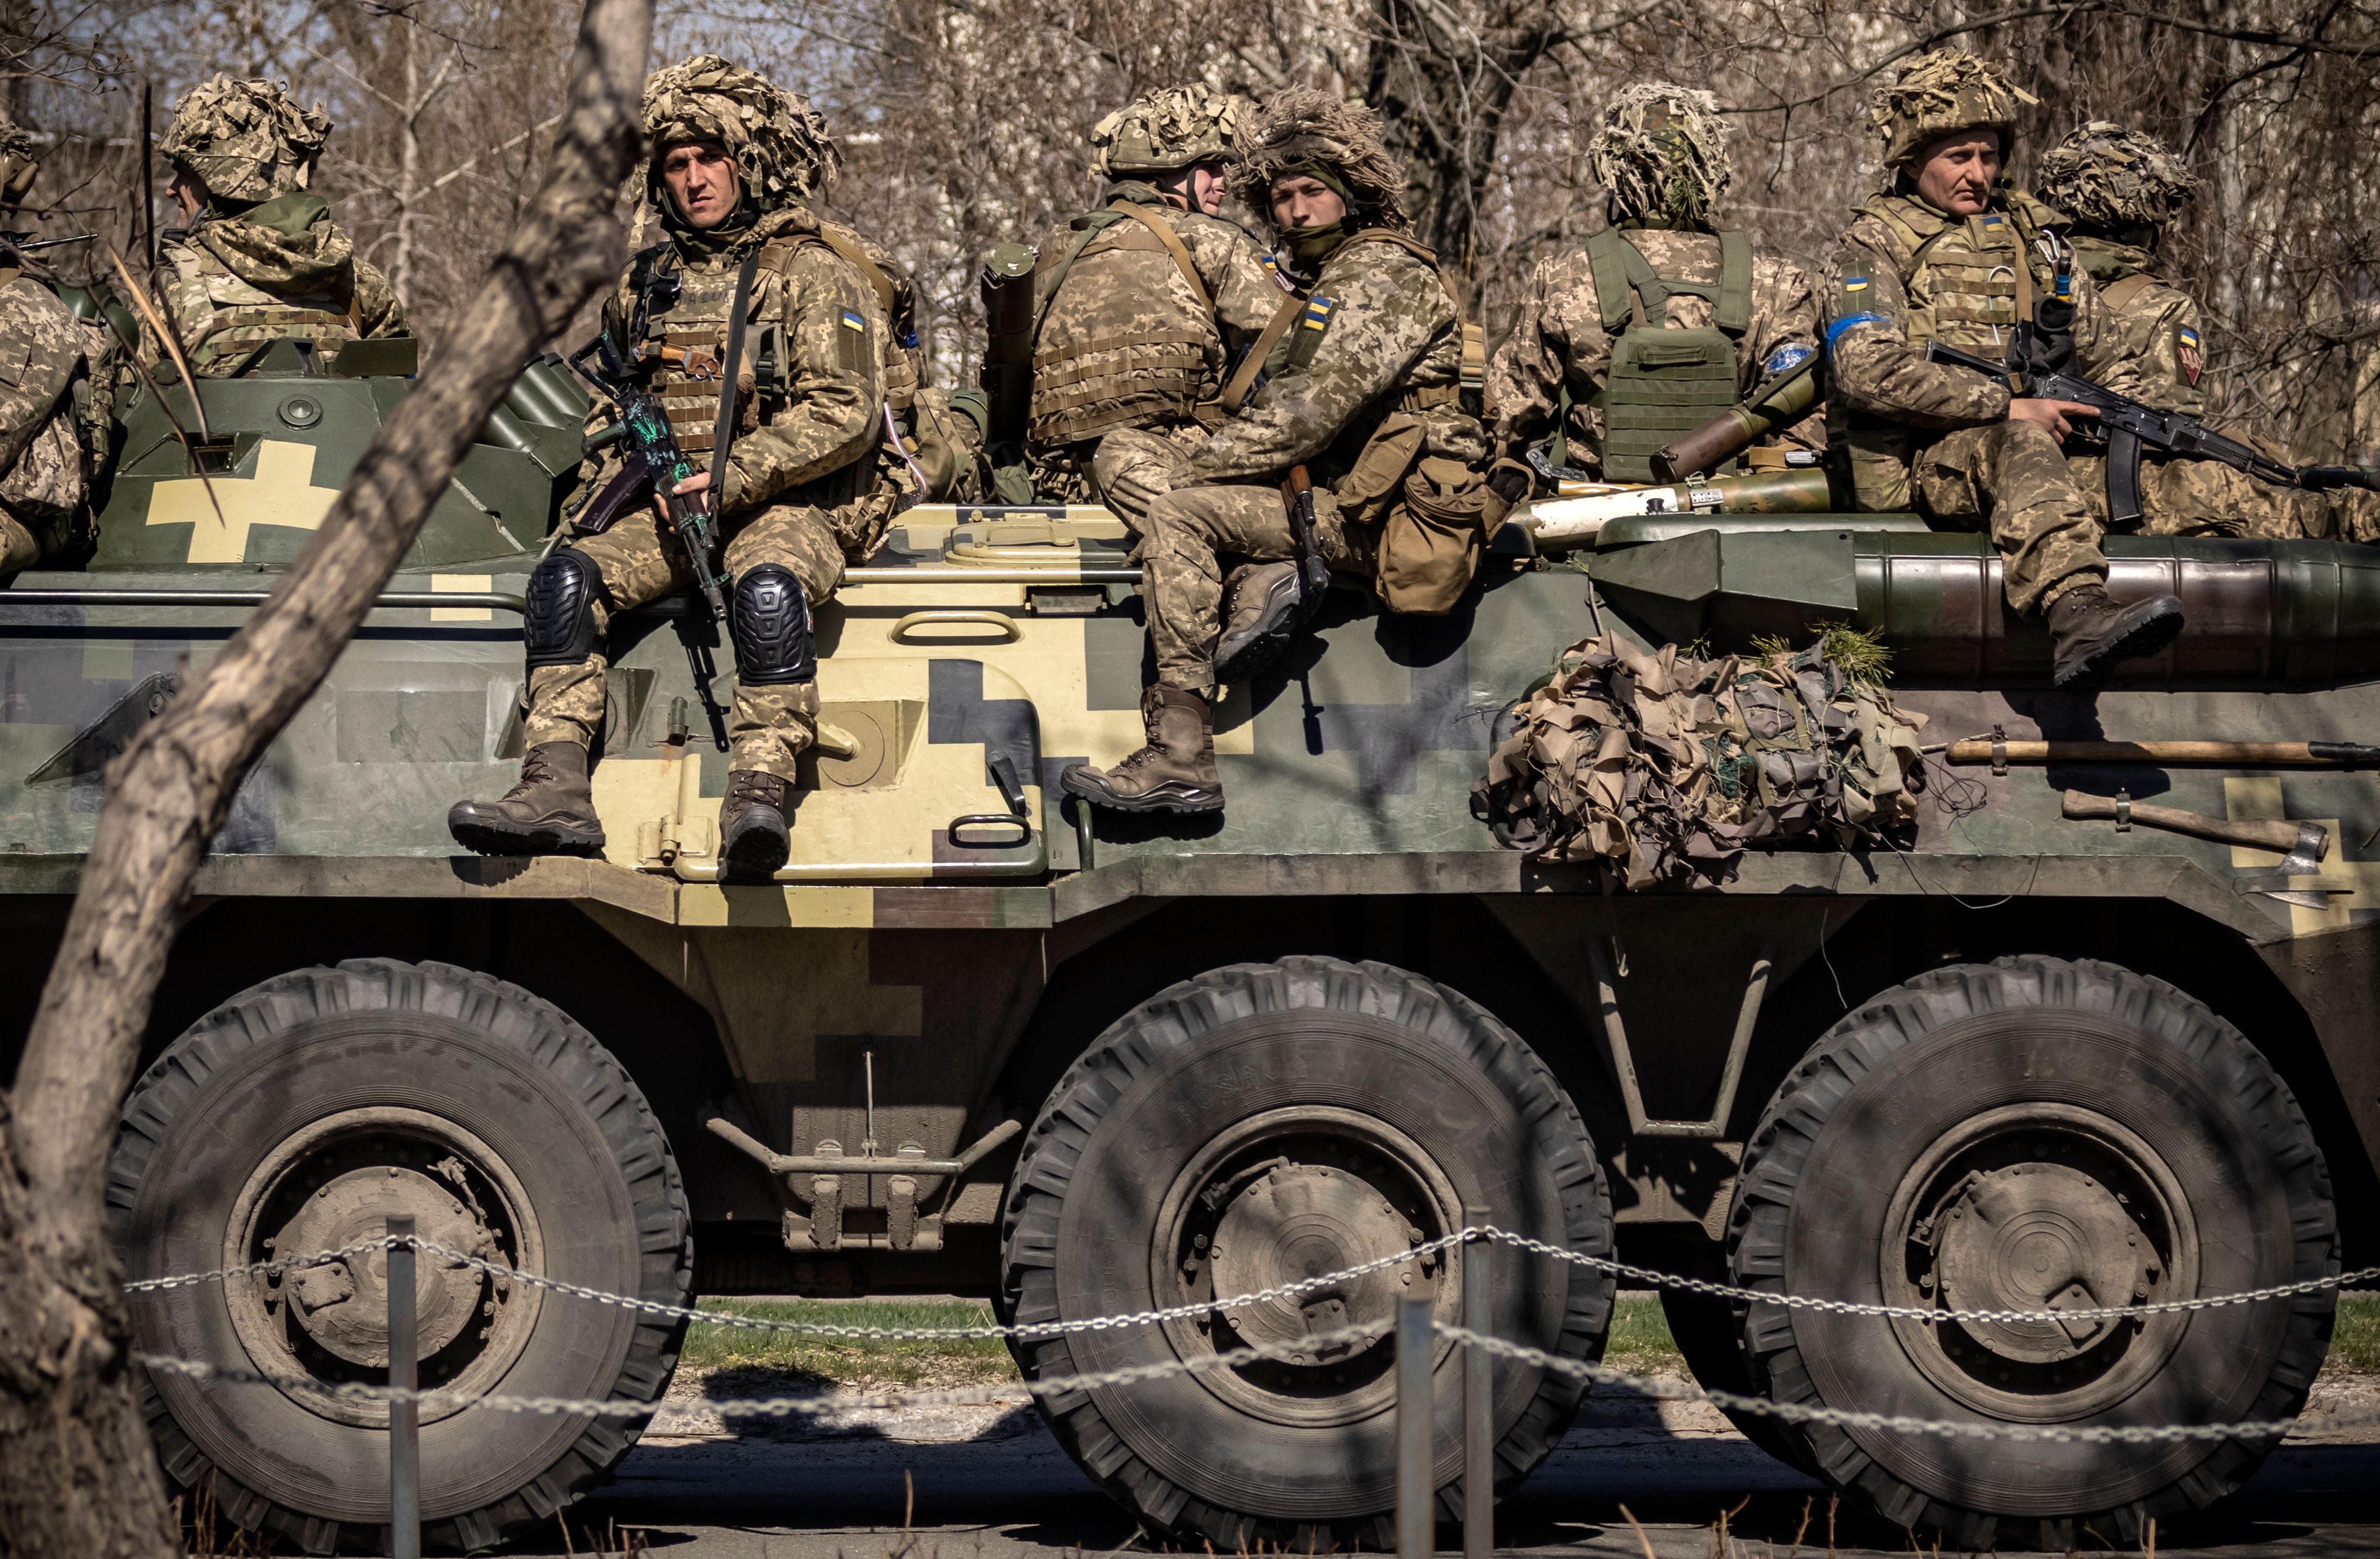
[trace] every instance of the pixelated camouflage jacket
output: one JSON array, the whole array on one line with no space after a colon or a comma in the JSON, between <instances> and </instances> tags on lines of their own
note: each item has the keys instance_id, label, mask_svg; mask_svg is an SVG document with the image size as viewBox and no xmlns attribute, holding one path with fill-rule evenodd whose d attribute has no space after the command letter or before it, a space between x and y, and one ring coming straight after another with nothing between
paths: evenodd
<instances>
[{"instance_id":1,"label":"pixelated camouflage jacket","mask_svg":"<svg viewBox=\"0 0 2380 1559\"><path fill-rule=\"evenodd\" d=\"M718 497L721 515L732 526L779 502L838 511L856 503L874 482L886 379L884 355L902 352L878 292L858 269L827 242L816 213L797 202L764 213L745 228L724 235L679 230L635 256L606 306L603 322L616 342L643 354L638 366L689 457L706 469L715 440L722 362L737 276L747 256L757 252L739 379L738 415ZM649 272L678 278L676 299L652 311L632 341L637 289ZM658 358L662 346L692 353L697 360L672 365ZM843 533L847 551L865 549L870 538ZM608 408L598 405L589 427L609 425Z\"/></svg>"},{"instance_id":2,"label":"pixelated camouflage jacket","mask_svg":"<svg viewBox=\"0 0 2380 1559\"><path fill-rule=\"evenodd\" d=\"M1463 332L1457 307L1435 266L1398 242L1375 239L1342 243L1321 262L1301 317L1268 359L1268 378L1240 413L1222 423L1188 461L1188 481L1211 482L1269 478L1304 462L1317 482L1336 489L1386 417L1402 410L1418 414L1427 428L1424 453L1466 462L1483 462L1488 445L1480 422L1459 406Z\"/></svg>"},{"instance_id":3,"label":"pixelated camouflage jacket","mask_svg":"<svg viewBox=\"0 0 2380 1559\"><path fill-rule=\"evenodd\" d=\"M356 257L352 241L319 196L299 191L264 202L238 215L210 214L163 250L172 271L162 298L193 371L205 376L232 374L257 346L285 335L312 339L321 354L350 339L405 335L411 332L402 302L379 269ZM164 355L152 332L144 331L140 359L152 367Z\"/></svg>"},{"instance_id":4,"label":"pixelated camouflage jacket","mask_svg":"<svg viewBox=\"0 0 2380 1559\"><path fill-rule=\"evenodd\" d=\"M1268 323L1284 297L1254 240L1234 223L1172 206L1148 182L1126 179L1110 186L1105 205L1048 233L1038 250L1031 444L1066 444L1122 428L1180 424L1219 394L1229 357ZM1120 205L1146 211L1172 233L1190 260L1196 289L1159 234L1142 221L1110 214Z\"/></svg>"},{"instance_id":5,"label":"pixelated camouflage jacket","mask_svg":"<svg viewBox=\"0 0 2380 1559\"><path fill-rule=\"evenodd\" d=\"M1552 432L1564 385L1571 393L1572 462L1591 467L1603 438L1602 411L1594 405L1609 368L1613 338L1607 331L1586 248L1583 244L1542 260L1533 274L1516 324L1489 363L1486 399L1499 452L1512 457ZM1755 252L1749 327L1736 344L1740 390L1748 394L1764 375L1764 365L1784 346L1815 347L1819 340L1818 314L1809 277L1800 266L1771 253ZM1716 234L1633 227L1626 235L1662 278L1714 286L1721 280L1721 245ZM1713 300L1682 291L1668 299L1664 323L1672 329L1705 329L1713 323ZM1797 424L1814 439L1820 431L1815 417Z\"/></svg>"},{"instance_id":6,"label":"pixelated camouflage jacket","mask_svg":"<svg viewBox=\"0 0 2380 1559\"><path fill-rule=\"evenodd\" d=\"M2104 301L2114 314L2149 389L2142 397L2161 408L2200 416L2205 411L2204 328L2199 304L2190 294L2162 277L2155 259L2148 250L2097 236L2069 234L2078 260L2089 272Z\"/></svg>"},{"instance_id":7,"label":"pixelated camouflage jacket","mask_svg":"<svg viewBox=\"0 0 2380 1559\"><path fill-rule=\"evenodd\" d=\"M113 350L109 336L79 322L54 294L38 270L30 269L0 284L0 506L36 534L54 537L77 516L106 447Z\"/></svg>"},{"instance_id":8,"label":"pixelated camouflage jacket","mask_svg":"<svg viewBox=\"0 0 2380 1559\"><path fill-rule=\"evenodd\" d=\"M1979 356L1998 357L2023 304L2049 295L2053 266L2031 238L2060 218L2023 192L2004 187L1985 213L1955 218L1905 194L1878 195L1862 206L1828 261L1821 293L1829 361L1829 438L1850 448L1855 481L1867 488L1862 468L1894 465L1904 470L1939 432L2005 420L2011 396L2005 384L1972 371L1926 359L1926 343L1937 339ZM2147 387L2121 331L2079 263L2072 273L2074 364L2082 374L2118 393L2144 398ZM2022 283L2014 273L2020 262L2028 267Z\"/></svg>"}]
</instances>

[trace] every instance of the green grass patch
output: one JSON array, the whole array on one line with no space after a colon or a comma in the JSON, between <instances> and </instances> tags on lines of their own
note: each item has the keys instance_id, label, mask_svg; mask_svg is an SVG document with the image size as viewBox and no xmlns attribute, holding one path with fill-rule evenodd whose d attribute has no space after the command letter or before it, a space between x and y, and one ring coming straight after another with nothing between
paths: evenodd
<instances>
[{"instance_id":1,"label":"green grass patch","mask_svg":"<svg viewBox=\"0 0 2380 1559\"><path fill-rule=\"evenodd\" d=\"M814 1385L871 1389L900 1386L938 1387L1002 1382L1019 1378L1005 1343L997 1338L889 1340L827 1337L795 1333L763 1332L697 1321L688 1330L681 1367L704 1377L722 1370L792 1375ZM703 1309L750 1318L839 1326L900 1328L944 1328L990 1325L995 1318L984 1304L889 1301L859 1303L769 1302L726 1299L705 1302Z\"/></svg>"},{"instance_id":2,"label":"green grass patch","mask_svg":"<svg viewBox=\"0 0 2380 1559\"><path fill-rule=\"evenodd\" d=\"M2341 1294L2325 1372L2370 1374L2380 1373L2380 1294Z\"/></svg>"},{"instance_id":3,"label":"green grass patch","mask_svg":"<svg viewBox=\"0 0 2380 1559\"><path fill-rule=\"evenodd\" d=\"M1685 1373L1685 1367L1668 1325L1660 1300L1653 1296L1629 1295L1617 1298L1604 1360L1607 1367L1634 1373Z\"/></svg>"}]
</instances>

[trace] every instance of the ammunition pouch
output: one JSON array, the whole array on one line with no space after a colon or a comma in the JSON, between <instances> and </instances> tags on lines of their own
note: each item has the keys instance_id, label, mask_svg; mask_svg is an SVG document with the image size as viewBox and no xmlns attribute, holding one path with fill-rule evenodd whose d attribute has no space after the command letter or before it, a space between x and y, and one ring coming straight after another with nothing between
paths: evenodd
<instances>
[{"instance_id":1,"label":"ammunition pouch","mask_svg":"<svg viewBox=\"0 0 2380 1559\"><path fill-rule=\"evenodd\" d=\"M810 611L800 579L783 564L764 563L746 571L735 583L730 622L738 683L747 686L769 686L813 682L817 673Z\"/></svg>"},{"instance_id":2,"label":"ammunition pouch","mask_svg":"<svg viewBox=\"0 0 2380 1559\"><path fill-rule=\"evenodd\" d=\"M566 549L549 554L532 571L525 592L524 634L525 657L528 667L579 664L592 656L599 630L594 609L598 601L609 604L608 592L595 562L581 552Z\"/></svg>"}]
</instances>

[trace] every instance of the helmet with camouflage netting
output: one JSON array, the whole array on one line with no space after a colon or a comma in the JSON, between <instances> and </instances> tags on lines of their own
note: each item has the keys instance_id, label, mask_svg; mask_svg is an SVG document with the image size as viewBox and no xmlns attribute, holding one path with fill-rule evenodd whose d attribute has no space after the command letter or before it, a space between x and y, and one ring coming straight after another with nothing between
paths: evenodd
<instances>
[{"instance_id":1,"label":"helmet with camouflage netting","mask_svg":"<svg viewBox=\"0 0 2380 1559\"><path fill-rule=\"evenodd\" d=\"M1202 83L1151 91L1099 120L1091 132L1094 171L1103 177L1171 172L1200 164L1230 162L1238 156L1238 144L1256 115L1255 105L1243 97L1221 92Z\"/></svg>"},{"instance_id":2,"label":"helmet with camouflage netting","mask_svg":"<svg viewBox=\"0 0 2380 1559\"><path fill-rule=\"evenodd\" d=\"M284 85L265 79L239 79L219 76L194 88L183 97L159 149L163 158L200 179L212 198L237 202L260 202L307 189L333 126L321 110L301 105Z\"/></svg>"},{"instance_id":3,"label":"helmet with camouflage netting","mask_svg":"<svg viewBox=\"0 0 2380 1559\"><path fill-rule=\"evenodd\" d=\"M1888 168L1905 163L1942 138L1964 131L1989 129L1998 132L2004 157L2012 147L2020 108L2040 101L2014 84L1998 66L1960 50L1940 50L1919 56L1902 67L1891 82L1879 88L1872 99L1867 120L1886 142L1881 160Z\"/></svg>"},{"instance_id":4,"label":"helmet with camouflage netting","mask_svg":"<svg viewBox=\"0 0 2380 1559\"><path fill-rule=\"evenodd\" d=\"M1731 182L1732 169L1726 145L1728 131L1712 93L1665 82L1645 82L1626 87L1607 104L1585 150L1592 177L1607 190L1613 219L1658 217L1684 226L1701 225Z\"/></svg>"},{"instance_id":5,"label":"helmet with camouflage netting","mask_svg":"<svg viewBox=\"0 0 2380 1559\"><path fill-rule=\"evenodd\" d=\"M1269 211L1269 188L1278 177L1306 173L1333 187L1365 225L1402 231L1411 225L1402 203L1405 178L1402 167L1388 153L1382 140L1380 115L1367 106L1321 89L1288 88L1269 99L1230 179L1232 193L1257 212Z\"/></svg>"},{"instance_id":6,"label":"helmet with camouflage netting","mask_svg":"<svg viewBox=\"0 0 2380 1559\"><path fill-rule=\"evenodd\" d=\"M2062 213L2083 225L2112 229L2143 225L2162 230L2175 220L2199 183L2180 158L2154 138L2109 121L2091 121L2074 131L2041 159L2037 194Z\"/></svg>"},{"instance_id":7,"label":"helmet with camouflage netting","mask_svg":"<svg viewBox=\"0 0 2380 1559\"><path fill-rule=\"evenodd\" d=\"M746 190L762 206L813 197L832 179L843 162L840 150L827 132L825 119L796 95L779 88L760 75L712 55L701 55L656 71L647 79L643 99L643 122L651 148L648 184L658 202L661 155L671 146L707 140L719 142L737 166Z\"/></svg>"}]
</instances>

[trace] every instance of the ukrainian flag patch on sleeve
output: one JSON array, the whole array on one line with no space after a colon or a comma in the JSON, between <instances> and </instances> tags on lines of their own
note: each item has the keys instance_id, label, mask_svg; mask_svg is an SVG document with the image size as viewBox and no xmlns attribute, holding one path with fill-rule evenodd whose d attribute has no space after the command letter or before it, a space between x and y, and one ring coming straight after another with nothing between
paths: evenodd
<instances>
[{"instance_id":1,"label":"ukrainian flag patch on sleeve","mask_svg":"<svg viewBox=\"0 0 2380 1559\"><path fill-rule=\"evenodd\" d=\"M856 311L845 309L841 311L841 323L844 328L857 332L865 332L865 318Z\"/></svg>"},{"instance_id":2,"label":"ukrainian flag patch on sleeve","mask_svg":"<svg viewBox=\"0 0 2380 1559\"><path fill-rule=\"evenodd\" d=\"M1310 298L1301 323L1302 328L1318 332L1326 330L1336 301L1318 295Z\"/></svg>"},{"instance_id":3,"label":"ukrainian flag patch on sleeve","mask_svg":"<svg viewBox=\"0 0 2380 1559\"><path fill-rule=\"evenodd\" d=\"M1870 285L1869 279L1864 275L1845 277L1842 282L1842 290L1847 293L1855 293L1867 289Z\"/></svg>"}]
</instances>

